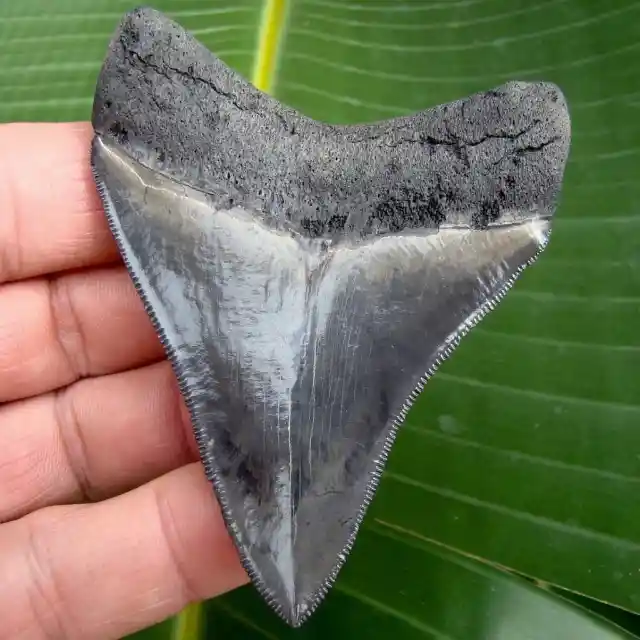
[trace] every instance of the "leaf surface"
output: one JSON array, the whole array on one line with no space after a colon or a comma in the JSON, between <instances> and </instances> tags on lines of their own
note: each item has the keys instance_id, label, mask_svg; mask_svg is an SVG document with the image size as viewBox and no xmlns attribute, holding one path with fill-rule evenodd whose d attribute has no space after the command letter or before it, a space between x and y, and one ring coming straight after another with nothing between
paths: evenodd
<instances>
[{"instance_id":1,"label":"leaf surface","mask_svg":"<svg viewBox=\"0 0 640 640\"><path fill-rule=\"evenodd\" d=\"M461 568L454 556L404 550L414 539L426 538L547 582L640 612L640 513L636 508L640 477L640 215L638 211L640 143L640 81L640 3L624 0L595 3L576 0L290 0L275 27L277 59L268 74L269 88L277 97L315 118L333 122L371 121L415 111L514 79L555 81L567 96L573 123L572 150L550 246L496 310L469 336L429 384L401 432L368 520L370 528L387 522L403 542L366 530L336 590L305 633L320 633L328 628L354 634L366 623L371 636L395 632L426 635L423 629L398 621L397 612L447 637L471 637L440 621L452 598L459 618L469 620L482 612L449 575L475 577L480 569ZM120 0L25 0L0 3L0 121L89 119L96 76L110 36L122 14L136 3ZM264 5L257 0L158 0L153 5L175 18L232 66L251 79L264 48ZM248 634L242 616L264 629L250 596L241 591L211 605L215 622ZM401 598L387 573L394 567L409 571L405 588L424 599ZM574 632L570 637L608 637Z\"/></svg>"}]
</instances>

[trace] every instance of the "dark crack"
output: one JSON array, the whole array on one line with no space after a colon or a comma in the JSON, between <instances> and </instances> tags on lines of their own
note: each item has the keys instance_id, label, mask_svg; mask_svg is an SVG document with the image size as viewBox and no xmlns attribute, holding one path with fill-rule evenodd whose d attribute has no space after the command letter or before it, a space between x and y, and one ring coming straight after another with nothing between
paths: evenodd
<instances>
[{"instance_id":1,"label":"dark crack","mask_svg":"<svg viewBox=\"0 0 640 640\"><path fill-rule=\"evenodd\" d=\"M491 140L505 140L516 141L533 130L537 126L542 122L538 119L534 119L531 124L515 134L504 131L499 131L492 133L488 133L476 140L467 140L453 133L450 128L448 121L444 120L444 125L449 137L445 139L439 139L430 135L425 136L425 143L443 146L453 146L451 147L463 146L466 148L474 148L483 144Z\"/></svg>"},{"instance_id":2,"label":"dark crack","mask_svg":"<svg viewBox=\"0 0 640 640\"><path fill-rule=\"evenodd\" d=\"M541 151L550 145L561 140L561 135L556 135L537 145L528 145L515 150L511 150L503 155L497 160L493 162L493 166L496 166L503 162L506 158L514 155L520 157L529 153L535 153Z\"/></svg>"},{"instance_id":3,"label":"dark crack","mask_svg":"<svg viewBox=\"0 0 640 640\"><path fill-rule=\"evenodd\" d=\"M234 94L222 90L219 86L212 82L195 74L192 67L187 70L182 69L169 65L164 62L160 64L155 63L141 55L129 47L122 36L120 40L124 53L143 66L153 69L157 73L172 81L171 73L190 81L203 84L211 89L218 95L225 98L240 111L247 111L258 112L257 110L238 102ZM281 124L283 128L289 135L296 135L296 129L295 124L291 123L281 114L276 111L271 112Z\"/></svg>"},{"instance_id":4,"label":"dark crack","mask_svg":"<svg viewBox=\"0 0 640 640\"><path fill-rule=\"evenodd\" d=\"M538 119L534 119L531 124L515 134L504 131L500 131L493 133L488 133L476 140L466 140L452 132L447 120L443 122L448 135L446 138L440 138L430 134L419 134L417 138L402 138L390 143L382 143L386 148L395 148L405 144L413 144L417 143L433 146L441 146L452 147L454 150L462 148L473 148L481 145L491 140L507 140L516 141L531 131L542 122ZM366 139L375 140L379 140L379 136L372 136ZM544 143L540 148L542 149L548 143ZM361 139L354 142L360 142L365 139Z\"/></svg>"},{"instance_id":5,"label":"dark crack","mask_svg":"<svg viewBox=\"0 0 640 640\"><path fill-rule=\"evenodd\" d=\"M516 142L542 123L540 119L534 119L530 124L520 131L513 133L505 131L498 131L486 134L477 139L464 139L453 132L447 120L445 118L444 125L447 134L446 137L440 137L429 134L419 134L410 138L402 138L389 143L380 140L381 135L367 137L371 140L376 140L387 148L394 149L406 144L416 144L427 145L434 148L439 147L445 147L450 148L455 157L462 162L469 169L471 165L467 149L475 148L492 140L507 140ZM536 145L529 145L516 149L511 148L496 161L492 163L494 167L499 164L506 158L515 155L520 156L541 151L551 144L560 140L561 136L556 135ZM365 139L354 141L359 142Z\"/></svg>"},{"instance_id":6,"label":"dark crack","mask_svg":"<svg viewBox=\"0 0 640 640\"><path fill-rule=\"evenodd\" d=\"M560 140L562 136L558 135L555 135L548 140L543 142L538 145L530 145L517 149L516 152L521 154L537 152L542 150L551 144Z\"/></svg>"},{"instance_id":7,"label":"dark crack","mask_svg":"<svg viewBox=\"0 0 640 640\"><path fill-rule=\"evenodd\" d=\"M143 66L150 68L169 80L173 80L169 72L196 83L201 83L207 86L217 94L227 99L240 111L249 111L253 110L238 102L233 94L225 91L212 82L194 74L192 70L184 70L164 63L160 64L155 63L139 54L128 46L123 37L120 40L124 53L132 59L138 62Z\"/></svg>"}]
</instances>

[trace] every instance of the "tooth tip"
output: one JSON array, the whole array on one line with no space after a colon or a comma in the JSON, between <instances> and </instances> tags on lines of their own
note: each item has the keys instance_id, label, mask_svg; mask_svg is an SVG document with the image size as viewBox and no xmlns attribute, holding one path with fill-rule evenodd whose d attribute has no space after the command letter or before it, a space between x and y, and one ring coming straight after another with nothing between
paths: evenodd
<instances>
[{"instance_id":1,"label":"tooth tip","mask_svg":"<svg viewBox=\"0 0 640 640\"><path fill-rule=\"evenodd\" d=\"M290 613L289 616L289 623L291 627L297 628L301 626L306 620L308 616L308 610L306 605L296 605Z\"/></svg>"},{"instance_id":2,"label":"tooth tip","mask_svg":"<svg viewBox=\"0 0 640 640\"><path fill-rule=\"evenodd\" d=\"M277 611L280 616L290 627L297 628L301 627L306 621L319 603L319 601L315 601L313 597L301 598L299 601L294 595L294 602L289 597L283 600L275 599L271 601L271 606Z\"/></svg>"},{"instance_id":3,"label":"tooth tip","mask_svg":"<svg viewBox=\"0 0 640 640\"><path fill-rule=\"evenodd\" d=\"M302 626L306 622L313 611L315 610L316 606L312 606L313 599L308 599L294 606L293 614L290 617L290 625L295 628ZM319 604L319 601L314 604Z\"/></svg>"}]
</instances>

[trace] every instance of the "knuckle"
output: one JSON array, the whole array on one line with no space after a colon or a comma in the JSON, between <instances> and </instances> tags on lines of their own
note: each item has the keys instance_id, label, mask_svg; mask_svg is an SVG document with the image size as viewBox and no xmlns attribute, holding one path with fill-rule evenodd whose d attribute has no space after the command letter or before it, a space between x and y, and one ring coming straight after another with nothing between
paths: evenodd
<instances>
[{"instance_id":1,"label":"knuckle","mask_svg":"<svg viewBox=\"0 0 640 640\"><path fill-rule=\"evenodd\" d=\"M70 369L76 378L86 377L88 370L87 356L81 324L76 313L71 292L70 281L71 276L64 276L48 280L48 296L52 326L55 339Z\"/></svg>"},{"instance_id":2,"label":"knuckle","mask_svg":"<svg viewBox=\"0 0 640 640\"><path fill-rule=\"evenodd\" d=\"M78 418L74 400L73 386L54 393L54 419L59 440L70 472L74 479L80 498L86 502L92 501L95 493L89 477L86 448L83 436L83 429Z\"/></svg>"},{"instance_id":3,"label":"knuckle","mask_svg":"<svg viewBox=\"0 0 640 640\"><path fill-rule=\"evenodd\" d=\"M166 546L168 558L173 570L176 582L180 591L182 599L184 603L192 602L200 599L192 584L183 560L185 548L180 538L171 506L160 491L155 490L154 495L156 508L162 536Z\"/></svg>"}]
</instances>

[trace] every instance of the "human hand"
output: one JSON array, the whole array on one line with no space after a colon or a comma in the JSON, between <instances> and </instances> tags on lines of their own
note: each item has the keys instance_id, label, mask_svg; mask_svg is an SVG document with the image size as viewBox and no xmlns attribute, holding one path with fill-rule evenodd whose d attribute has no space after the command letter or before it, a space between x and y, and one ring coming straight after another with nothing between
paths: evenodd
<instances>
[{"instance_id":1,"label":"human hand","mask_svg":"<svg viewBox=\"0 0 640 640\"><path fill-rule=\"evenodd\" d=\"M190 602L210 598L247 581L227 532L210 486L199 463L187 413L163 351L115 249L89 169L90 126L85 124L0 125L0 638L81 638L87 640L120 637L170 616Z\"/></svg>"}]
</instances>

